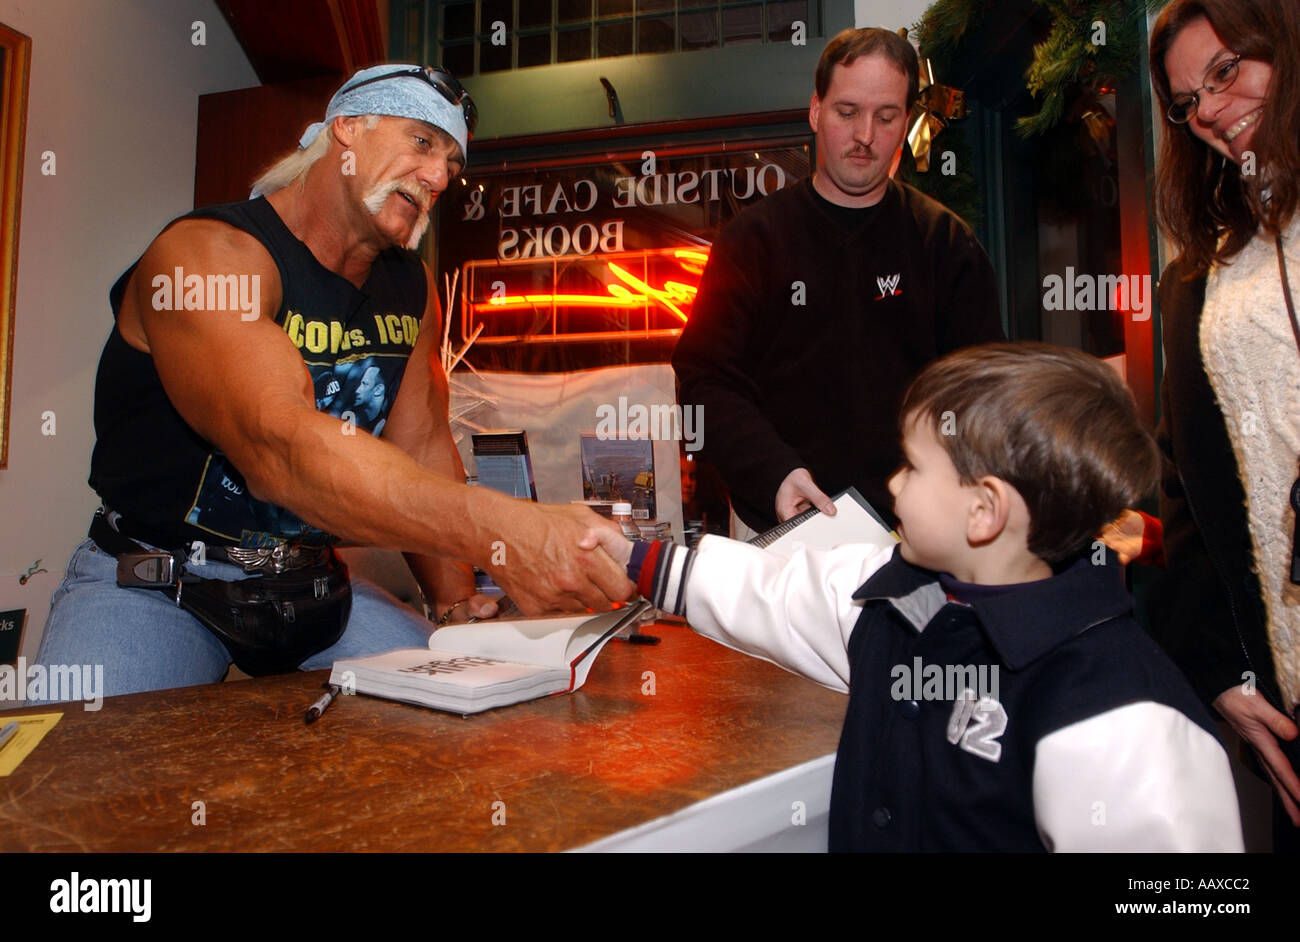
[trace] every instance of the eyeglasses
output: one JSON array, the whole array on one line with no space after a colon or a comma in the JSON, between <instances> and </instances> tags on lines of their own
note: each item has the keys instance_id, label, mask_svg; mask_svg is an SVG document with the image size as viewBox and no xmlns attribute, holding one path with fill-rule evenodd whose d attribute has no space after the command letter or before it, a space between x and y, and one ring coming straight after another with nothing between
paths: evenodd
<instances>
[{"instance_id":1,"label":"eyeglasses","mask_svg":"<svg viewBox=\"0 0 1300 942\"><path fill-rule=\"evenodd\" d=\"M1196 113L1200 102L1199 92L1204 91L1213 94L1221 93L1231 86L1239 74L1239 64L1242 57L1239 55L1211 67L1204 76L1204 83L1201 87L1174 99L1167 110L1167 117L1170 122L1176 124L1186 124Z\"/></svg>"},{"instance_id":2,"label":"eyeglasses","mask_svg":"<svg viewBox=\"0 0 1300 942\"><path fill-rule=\"evenodd\" d=\"M476 129L478 117L477 110L471 98L458 79L449 71L431 66L425 66L388 73L367 79L344 89L349 92L367 85L395 78L406 77L416 78L427 83L442 95L449 102L462 108L469 135L471 139Z\"/></svg>"}]
</instances>

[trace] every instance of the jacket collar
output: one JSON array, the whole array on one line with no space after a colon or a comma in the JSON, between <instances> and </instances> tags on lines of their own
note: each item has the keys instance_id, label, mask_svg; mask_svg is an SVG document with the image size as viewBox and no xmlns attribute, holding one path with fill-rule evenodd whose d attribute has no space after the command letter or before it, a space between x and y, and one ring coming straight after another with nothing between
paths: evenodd
<instances>
[{"instance_id":1,"label":"jacket collar","mask_svg":"<svg viewBox=\"0 0 1300 942\"><path fill-rule=\"evenodd\" d=\"M1093 626L1129 614L1133 602L1125 586L1117 557L1107 548L1104 565L1093 565L1091 552L1080 557L1059 574L992 598L979 600L966 607L973 612L1002 661L1013 671L1021 668ZM919 634L948 602L935 573L907 563L896 548L894 557L854 593L854 600L884 600L893 606Z\"/></svg>"}]
</instances>

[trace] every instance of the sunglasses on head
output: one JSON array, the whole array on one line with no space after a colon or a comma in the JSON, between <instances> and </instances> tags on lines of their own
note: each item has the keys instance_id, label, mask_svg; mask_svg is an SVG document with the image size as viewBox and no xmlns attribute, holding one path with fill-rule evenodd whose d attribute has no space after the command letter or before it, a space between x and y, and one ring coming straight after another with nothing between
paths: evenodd
<instances>
[{"instance_id":1,"label":"sunglasses on head","mask_svg":"<svg viewBox=\"0 0 1300 942\"><path fill-rule=\"evenodd\" d=\"M469 135L472 139L476 129L478 117L476 108L470 96L458 79L449 71L431 66L424 66L399 70L370 78L348 87L344 90L349 92L367 85L396 78L406 77L418 79L431 86L453 105L461 107Z\"/></svg>"}]
</instances>

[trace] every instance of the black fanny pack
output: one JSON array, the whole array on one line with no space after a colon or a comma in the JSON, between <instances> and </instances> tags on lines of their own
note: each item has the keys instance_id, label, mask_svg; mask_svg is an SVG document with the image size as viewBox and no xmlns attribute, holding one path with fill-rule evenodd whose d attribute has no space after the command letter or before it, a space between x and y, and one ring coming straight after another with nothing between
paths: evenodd
<instances>
[{"instance_id":1,"label":"black fanny pack","mask_svg":"<svg viewBox=\"0 0 1300 942\"><path fill-rule=\"evenodd\" d=\"M253 677L295 670L306 658L335 644L344 633L351 607L351 590L346 566L331 549L325 563L298 571L257 576L231 582L184 575L179 582L178 604L198 619L222 642L239 668Z\"/></svg>"},{"instance_id":2,"label":"black fanny pack","mask_svg":"<svg viewBox=\"0 0 1300 942\"><path fill-rule=\"evenodd\" d=\"M106 552L118 558L118 585L154 589L169 595L223 643L237 667L253 677L296 670L304 660L336 643L344 632L351 609L351 589L346 566L330 547L318 550L319 562L285 572L271 572L234 581L201 578L185 565L189 553L145 549L110 525L102 510L96 514L88 535Z\"/></svg>"}]
</instances>

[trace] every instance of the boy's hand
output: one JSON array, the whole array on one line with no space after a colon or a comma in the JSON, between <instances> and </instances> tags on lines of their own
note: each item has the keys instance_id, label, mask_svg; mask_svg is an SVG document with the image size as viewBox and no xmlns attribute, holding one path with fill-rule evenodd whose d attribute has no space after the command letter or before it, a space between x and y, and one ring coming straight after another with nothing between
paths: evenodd
<instances>
[{"instance_id":1,"label":"boy's hand","mask_svg":"<svg viewBox=\"0 0 1300 942\"><path fill-rule=\"evenodd\" d=\"M1214 706L1237 732L1255 751L1293 825L1300 828L1300 779L1286 756L1279 747L1277 739L1294 740L1300 731L1295 724L1258 693L1247 694L1240 686L1235 686L1221 693L1213 702Z\"/></svg>"},{"instance_id":2,"label":"boy's hand","mask_svg":"<svg viewBox=\"0 0 1300 942\"><path fill-rule=\"evenodd\" d=\"M636 589L626 575L626 563L617 563L596 547L602 539L623 538L616 525L582 506L537 504L515 500L513 538L509 542L509 556L501 564L492 566L489 573L513 600L523 613L529 615L552 611L610 611L612 603L627 600Z\"/></svg>"},{"instance_id":3,"label":"boy's hand","mask_svg":"<svg viewBox=\"0 0 1300 942\"><path fill-rule=\"evenodd\" d=\"M600 547L616 563L625 569L630 559L633 546L632 542L626 539L621 532L612 528L590 528L578 543L579 550L590 551Z\"/></svg>"},{"instance_id":4,"label":"boy's hand","mask_svg":"<svg viewBox=\"0 0 1300 942\"><path fill-rule=\"evenodd\" d=\"M780 486L775 499L775 508L778 520L783 522L811 507L815 507L830 516L834 516L836 511L833 501L817 487L809 471L804 468L797 468L789 473Z\"/></svg>"}]
</instances>

